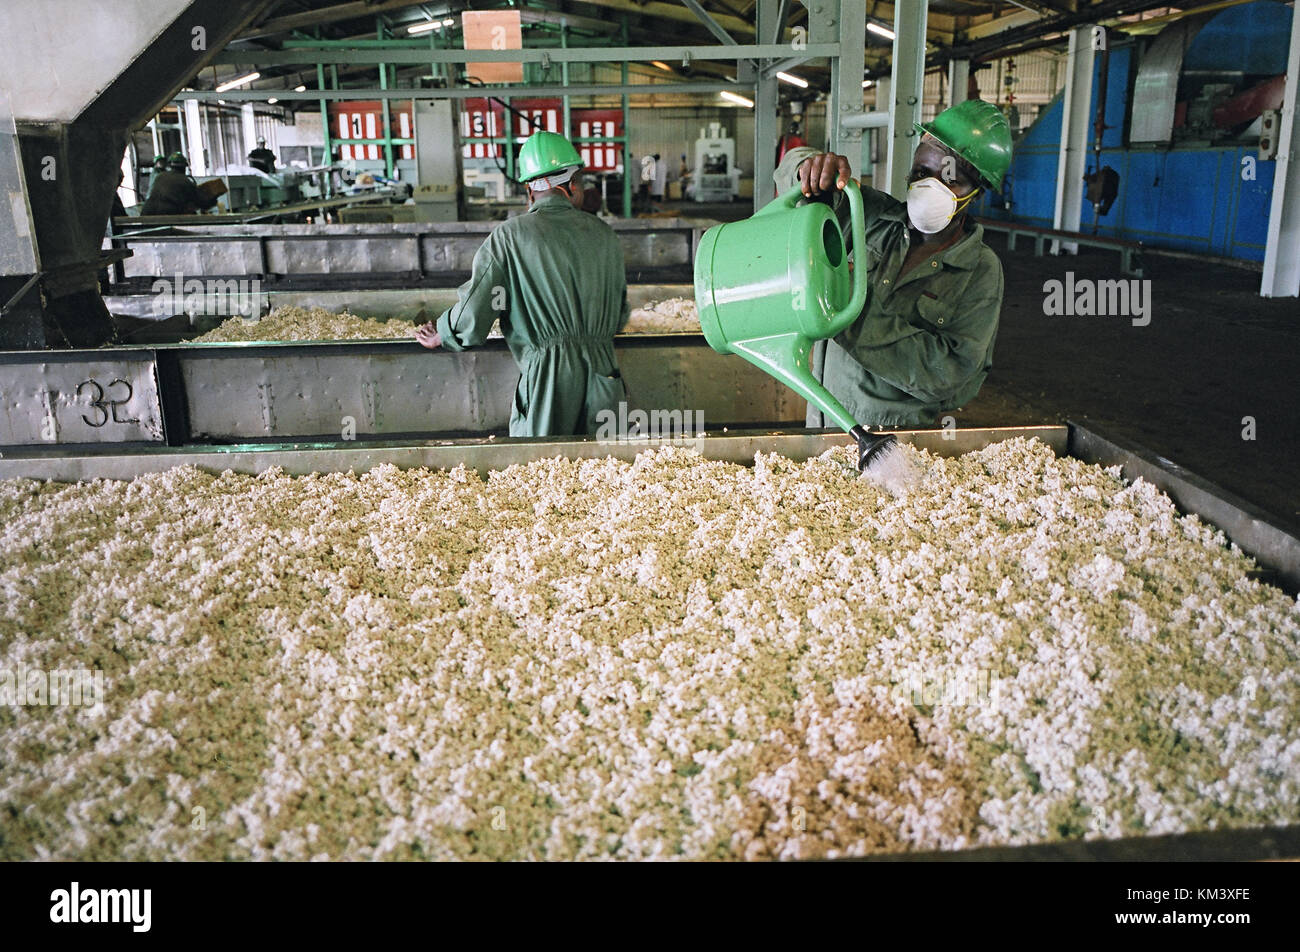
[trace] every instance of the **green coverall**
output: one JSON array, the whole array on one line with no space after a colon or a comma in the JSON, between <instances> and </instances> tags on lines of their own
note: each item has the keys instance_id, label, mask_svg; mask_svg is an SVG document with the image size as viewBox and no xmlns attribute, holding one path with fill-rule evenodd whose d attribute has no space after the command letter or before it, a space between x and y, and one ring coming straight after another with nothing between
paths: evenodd
<instances>
[{"instance_id":1,"label":"green coverall","mask_svg":"<svg viewBox=\"0 0 1300 952\"><path fill-rule=\"evenodd\" d=\"M471 279L459 289L458 302L438 318L436 328L446 349L458 351L483 343L496 319L520 371L510 421L511 437L596 433L598 412L605 410L616 412L626 393L614 356L613 339L629 319L625 267L621 244L612 229L597 217L577 209L563 196L549 195L535 201L528 213L507 221L493 230L475 255Z\"/></svg>"},{"instance_id":2,"label":"green coverall","mask_svg":"<svg viewBox=\"0 0 1300 952\"><path fill-rule=\"evenodd\" d=\"M900 272L910 246L906 203L874 189L862 188L867 260L856 259L853 266L869 268L869 293L862 314L850 327L815 351L813 372L861 425L895 427L933 424L942 412L957 408L976 396L990 369L1003 296L1003 274L999 259L982 241L983 226L968 224L964 237L900 277ZM819 150L799 147L786 154L773 177L781 194L795 186L798 164ZM846 246L850 245L848 201L837 191L833 206L843 226ZM808 426L826 426L819 411L809 407Z\"/></svg>"}]
</instances>

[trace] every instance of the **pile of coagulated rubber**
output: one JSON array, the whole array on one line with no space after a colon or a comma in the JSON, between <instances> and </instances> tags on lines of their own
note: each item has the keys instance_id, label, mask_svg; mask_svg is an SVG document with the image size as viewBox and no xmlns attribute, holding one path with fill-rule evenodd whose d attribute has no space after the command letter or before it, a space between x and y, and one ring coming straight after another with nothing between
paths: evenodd
<instances>
[{"instance_id":1,"label":"pile of coagulated rubber","mask_svg":"<svg viewBox=\"0 0 1300 952\"><path fill-rule=\"evenodd\" d=\"M257 320L236 316L229 318L210 331L191 339L190 343L206 343L350 340L413 338L418 324L401 318L382 319L362 317L346 312L335 313L319 307L279 306ZM633 309L622 334L700 333L700 326L694 302L681 298L670 298ZM494 325L488 337L501 338L500 326Z\"/></svg>"},{"instance_id":2,"label":"pile of coagulated rubber","mask_svg":"<svg viewBox=\"0 0 1300 952\"><path fill-rule=\"evenodd\" d=\"M213 343L279 341L308 341L413 338L417 327L413 322L396 318L384 320L356 316L346 311L335 313L320 307L279 306L257 319L248 319L238 316L230 317L212 330L192 339L189 343Z\"/></svg>"},{"instance_id":3,"label":"pile of coagulated rubber","mask_svg":"<svg viewBox=\"0 0 1300 952\"><path fill-rule=\"evenodd\" d=\"M101 668L108 693L102 708L0 706L0 858L720 858L815 857L1274 824L1300 820L1300 611L1295 600L1248 577L1249 561L1155 490L1021 439L948 460L911 450L921 479L897 497L855 476L847 450L801 464L762 454L752 468L708 461L680 446L642 455L636 462L550 460L493 473L375 470L364 476L208 475L189 467L121 483L0 482L0 670Z\"/></svg>"}]
</instances>

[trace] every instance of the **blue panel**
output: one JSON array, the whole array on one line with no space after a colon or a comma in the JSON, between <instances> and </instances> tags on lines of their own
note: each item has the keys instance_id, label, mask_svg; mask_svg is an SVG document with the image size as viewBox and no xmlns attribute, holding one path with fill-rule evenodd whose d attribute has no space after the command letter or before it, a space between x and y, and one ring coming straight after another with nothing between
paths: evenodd
<instances>
[{"instance_id":1,"label":"blue panel","mask_svg":"<svg viewBox=\"0 0 1300 952\"><path fill-rule=\"evenodd\" d=\"M1229 234L1230 240L1225 253L1235 257L1258 261L1263 261L1276 165L1276 161L1256 161L1255 166L1256 177L1254 181L1242 181L1240 174L1240 155L1253 155L1253 150L1243 150L1238 155L1238 172L1235 178L1239 184L1239 199Z\"/></svg>"},{"instance_id":2,"label":"blue panel","mask_svg":"<svg viewBox=\"0 0 1300 952\"><path fill-rule=\"evenodd\" d=\"M1248 73L1275 75L1285 73L1292 16L1291 8L1272 0L1258 0L1254 2L1224 9L1204 26L1193 41L1184 58L1183 70L1244 71Z\"/></svg>"},{"instance_id":3,"label":"blue panel","mask_svg":"<svg viewBox=\"0 0 1300 952\"><path fill-rule=\"evenodd\" d=\"M1229 235L1236 213L1240 196L1240 189L1233 187L1232 180L1233 176L1239 177L1238 159L1241 153L1239 149L1219 151L1219 162L1216 174L1220 193L1225 196L1211 222L1210 245L1215 254L1229 254Z\"/></svg>"},{"instance_id":4,"label":"blue panel","mask_svg":"<svg viewBox=\"0 0 1300 952\"><path fill-rule=\"evenodd\" d=\"M1156 231L1164 236L1164 240L1178 240L1182 246L1210 250L1211 221L1214 215L1228 212L1233 189L1231 185L1221 194L1218 190L1219 153L1211 151L1175 151L1168 152Z\"/></svg>"},{"instance_id":5,"label":"blue panel","mask_svg":"<svg viewBox=\"0 0 1300 952\"><path fill-rule=\"evenodd\" d=\"M1017 152L1022 148L1031 149L1036 147L1049 146L1055 149L1059 148L1063 110L1063 92L1041 110L1035 121L1017 145Z\"/></svg>"},{"instance_id":6,"label":"blue panel","mask_svg":"<svg viewBox=\"0 0 1300 952\"><path fill-rule=\"evenodd\" d=\"M1124 202L1122 222L1122 230L1128 237L1140 237L1141 232L1151 228L1158 219L1158 210L1161 203L1162 187L1164 180L1165 152L1129 152L1128 174L1120 180L1120 190Z\"/></svg>"},{"instance_id":7,"label":"blue panel","mask_svg":"<svg viewBox=\"0 0 1300 952\"><path fill-rule=\"evenodd\" d=\"M1055 149L1050 152L1039 152L1021 155L1013 165L1016 175L1012 181L1013 214L1016 219L1051 223L1055 201L1055 186L1058 161L1058 153Z\"/></svg>"}]
</instances>

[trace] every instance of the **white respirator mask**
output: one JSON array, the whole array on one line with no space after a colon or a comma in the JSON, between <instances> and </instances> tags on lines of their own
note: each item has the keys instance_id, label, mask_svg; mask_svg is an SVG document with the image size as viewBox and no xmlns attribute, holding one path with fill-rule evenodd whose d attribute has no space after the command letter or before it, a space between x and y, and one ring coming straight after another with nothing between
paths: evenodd
<instances>
[{"instance_id":1,"label":"white respirator mask","mask_svg":"<svg viewBox=\"0 0 1300 952\"><path fill-rule=\"evenodd\" d=\"M957 212L968 204L978 192L978 188L959 200L950 188L936 177L928 177L912 183L909 187L907 198L908 215L913 226L920 232L927 235L939 233L950 223Z\"/></svg>"}]
</instances>

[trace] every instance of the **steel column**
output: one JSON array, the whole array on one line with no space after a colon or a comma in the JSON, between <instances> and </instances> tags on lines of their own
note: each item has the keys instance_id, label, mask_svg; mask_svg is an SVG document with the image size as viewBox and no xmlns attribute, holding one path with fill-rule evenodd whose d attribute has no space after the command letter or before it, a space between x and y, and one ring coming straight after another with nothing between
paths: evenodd
<instances>
[{"instance_id":1,"label":"steel column","mask_svg":"<svg viewBox=\"0 0 1300 952\"><path fill-rule=\"evenodd\" d=\"M332 152L331 131L327 101L323 94L319 100L323 134L324 151L323 162L327 165L333 162ZM324 68L323 64L316 63L318 90L322 95L325 89ZM326 177L328 194L333 194L333 179L331 174Z\"/></svg>"},{"instance_id":2,"label":"steel column","mask_svg":"<svg viewBox=\"0 0 1300 952\"><path fill-rule=\"evenodd\" d=\"M833 114L828 114L827 131L831 141L831 151L848 156L856 175L866 174L864 144L868 141L861 128L845 124L846 120L854 120L863 114L863 94L864 54L866 39L866 21L862 5L851 0L843 0L839 6L838 17L840 56L831 60L831 81Z\"/></svg>"},{"instance_id":3,"label":"steel column","mask_svg":"<svg viewBox=\"0 0 1300 952\"><path fill-rule=\"evenodd\" d=\"M256 140L256 126L254 108L253 103L246 103L241 106L241 122L244 147L244 157L247 162L247 154L252 151L249 146L255 146Z\"/></svg>"},{"instance_id":4,"label":"steel column","mask_svg":"<svg viewBox=\"0 0 1300 952\"><path fill-rule=\"evenodd\" d=\"M623 162L622 189L623 193L623 217L632 218L632 195L631 178L632 170L630 146L630 124L629 97L625 91L621 98L623 140L622 150ZM629 41L628 17L624 14L621 18L621 38L625 46ZM629 79L629 66L626 60L621 63L621 82L626 89Z\"/></svg>"},{"instance_id":5,"label":"steel column","mask_svg":"<svg viewBox=\"0 0 1300 952\"><path fill-rule=\"evenodd\" d=\"M885 126L871 131L872 187L885 192L888 187L888 142L893 133L888 121ZM882 113L892 121L891 111L893 102L891 81L887 78L882 78L875 81L874 87L876 112Z\"/></svg>"},{"instance_id":6,"label":"steel column","mask_svg":"<svg viewBox=\"0 0 1300 952\"><path fill-rule=\"evenodd\" d=\"M1300 296L1300 125L1297 121L1296 99L1300 91L1300 12L1293 13L1291 34L1273 188L1260 293L1264 297Z\"/></svg>"},{"instance_id":7,"label":"steel column","mask_svg":"<svg viewBox=\"0 0 1300 952\"><path fill-rule=\"evenodd\" d=\"M753 198L753 208L756 213L773 198L774 190L775 152L778 136L779 82L774 75L765 76L763 70L754 70L755 84ZM780 0L758 0L755 11L757 36L763 37L773 31Z\"/></svg>"},{"instance_id":8,"label":"steel column","mask_svg":"<svg viewBox=\"0 0 1300 952\"><path fill-rule=\"evenodd\" d=\"M966 100L970 73L970 59L955 59L950 61L948 71L949 97L948 107L954 106Z\"/></svg>"},{"instance_id":9,"label":"steel column","mask_svg":"<svg viewBox=\"0 0 1300 952\"><path fill-rule=\"evenodd\" d=\"M1068 50L1069 63L1063 103L1063 114L1053 221L1053 228L1074 231L1079 231L1084 193L1084 177L1089 142L1091 97L1094 63L1091 24L1071 29ZM1078 243L1053 241L1052 254L1077 254Z\"/></svg>"},{"instance_id":10,"label":"steel column","mask_svg":"<svg viewBox=\"0 0 1300 952\"><path fill-rule=\"evenodd\" d=\"M570 97L566 94L563 98L563 135L567 138L572 139L571 117L571 104ZM568 87L570 78L569 73L569 64L567 60L561 63L562 86ZM567 49L567 27L561 23L560 33L561 47Z\"/></svg>"},{"instance_id":11,"label":"steel column","mask_svg":"<svg viewBox=\"0 0 1300 952\"><path fill-rule=\"evenodd\" d=\"M901 200L907 193L907 179L917 141L915 124L921 120L925 58L926 29L928 17L928 0L899 0L895 7L893 58L891 68L891 87L893 98L891 132L888 143L886 180L882 184L891 195Z\"/></svg>"},{"instance_id":12,"label":"steel column","mask_svg":"<svg viewBox=\"0 0 1300 952\"><path fill-rule=\"evenodd\" d=\"M195 101L187 101L184 106L186 139L185 146L188 152L191 175L202 175L207 174L208 168L205 151L203 147L203 132L200 117L199 103Z\"/></svg>"}]
</instances>

